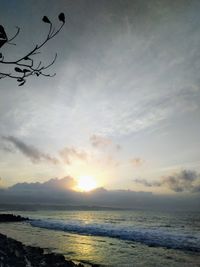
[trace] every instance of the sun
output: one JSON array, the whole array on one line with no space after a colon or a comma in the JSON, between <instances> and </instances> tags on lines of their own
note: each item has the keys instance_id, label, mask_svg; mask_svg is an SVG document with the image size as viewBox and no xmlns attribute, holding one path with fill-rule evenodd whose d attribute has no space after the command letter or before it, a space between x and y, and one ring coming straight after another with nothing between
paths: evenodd
<instances>
[{"instance_id":1,"label":"sun","mask_svg":"<svg viewBox=\"0 0 200 267\"><path fill-rule=\"evenodd\" d=\"M92 190L96 188L97 187L97 183L94 177L90 176L80 176L78 179L77 189L81 191L83 191L87 192Z\"/></svg>"}]
</instances>

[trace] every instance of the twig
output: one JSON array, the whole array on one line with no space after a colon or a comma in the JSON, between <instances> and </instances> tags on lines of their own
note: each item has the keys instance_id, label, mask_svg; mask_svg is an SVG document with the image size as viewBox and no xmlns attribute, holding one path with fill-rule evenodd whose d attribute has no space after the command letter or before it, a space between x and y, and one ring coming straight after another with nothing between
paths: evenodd
<instances>
[{"instance_id":1,"label":"twig","mask_svg":"<svg viewBox=\"0 0 200 267\"><path fill-rule=\"evenodd\" d=\"M56 73L52 74L54 75L44 73L43 71L46 70L52 66L55 62L57 58L57 52L55 55L53 60L47 65L43 65L41 60L36 66L34 61L33 56L41 53L40 49L44 47L46 43L50 41L52 39L60 32L63 27L65 23L65 17L63 13L61 13L58 17L62 24L61 25L56 31L50 20L45 16L43 18L43 22L49 24L49 30L46 37L42 43L36 45L35 47L22 57L21 57L14 61L6 61L5 62L4 57L0 52L0 64L10 66L15 69L11 72L6 73L2 72L0 72L0 79L2 79L8 77L12 79L16 79L19 84L19 86L21 86L25 84L26 80L29 76L36 75L37 77L41 75L47 77L52 77L56 75ZM12 38L8 39L6 43L9 43L17 37L20 31L20 27L15 27L17 28L17 32L15 34ZM14 70L14 75L13 73Z\"/></svg>"}]
</instances>

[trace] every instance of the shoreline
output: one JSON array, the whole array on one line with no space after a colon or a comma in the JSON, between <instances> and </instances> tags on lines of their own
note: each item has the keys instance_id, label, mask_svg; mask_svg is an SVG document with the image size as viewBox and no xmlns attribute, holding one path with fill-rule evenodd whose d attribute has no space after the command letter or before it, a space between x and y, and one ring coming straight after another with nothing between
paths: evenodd
<instances>
[{"instance_id":1,"label":"shoreline","mask_svg":"<svg viewBox=\"0 0 200 267\"><path fill-rule=\"evenodd\" d=\"M64 256L62 254L54 253L45 253L45 250L43 248L31 246L24 245L23 243L11 238L7 237L7 236L0 233L0 263L1 267L37 267L41 266L46 267L54 267L52 266L61 267L83 267L85 266L81 263L77 264L70 260L66 260Z\"/></svg>"},{"instance_id":2,"label":"shoreline","mask_svg":"<svg viewBox=\"0 0 200 267\"><path fill-rule=\"evenodd\" d=\"M127 213L118 215L118 216L108 213L85 213L81 214L78 212L70 213L66 212L60 213L38 212L40 213L20 213L20 216L29 217L28 222L9 222L15 218L8 218L7 215L3 215L6 222L0 223L0 233L6 236L19 241L26 246L32 246L44 249L44 253L55 253L62 254L66 260L74 261L76 267L80 262L84 267L111 266L128 266L133 263L137 266L168 266L185 267L194 266L199 267L200 260L199 247L200 241L198 233L199 226L196 228L190 226L190 220L198 222L199 217L199 213L192 216L190 213L186 214L188 220L182 225L182 214L179 215L178 220L174 226L168 222L177 216L170 214L163 219L160 213L155 213L148 217L151 221L152 217L156 226L154 229L151 224L140 222L139 226L144 228L137 228L132 221L142 215L146 218L146 213L136 214L128 214L131 219L125 221ZM83 220L86 218L92 221L86 228L87 234L82 234L81 225L78 220ZM129 241L121 239L121 235L125 233L138 239L135 241ZM47 264L43 264L39 261L34 265L21 265L19 266L35 267L50 266ZM124 228L118 226L111 228L110 223L112 218L112 225L118 223L122 220L122 224ZM115 238L110 237L116 227L119 236ZM1 253L0 255L0 267L15 267L20 265L1 265ZM98 229L103 229L105 236L96 235ZM70 233L70 228L77 227L79 231ZM41 226L39 222L44 223L45 228L39 227ZM46 227L49 223L53 224L51 228ZM14 216L21 220L17 212ZM162 218L158 225L157 218ZM88 229L93 229L90 236ZM67 266L54 264L53 266ZM107 226L108 218L109 220L108 228ZM10 250L6 250L7 255ZM59 226L55 227L54 223ZM184 228L180 227L184 224ZM25 255L21 251L20 254Z\"/></svg>"},{"instance_id":3,"label":"shoreline","mask_svg":"<svg viewBox=\"0 0 200 267\"><path fill-rule=\"evenodd\" d=\"M34 246L26 245L21 242L7 236L1 233L0 234L0 266L3 267L41 267L39 266L46 267L85 267L85 265L81 263L76 263L70 260L67 260L61 253L47 252L44 248ZM7 223L18 222L29 221L29 218L26 218L19 215L9 214L0 214L0 223ZM100 266L95 264L90 267L96 267Z\"/></svg>"}]
</instances>

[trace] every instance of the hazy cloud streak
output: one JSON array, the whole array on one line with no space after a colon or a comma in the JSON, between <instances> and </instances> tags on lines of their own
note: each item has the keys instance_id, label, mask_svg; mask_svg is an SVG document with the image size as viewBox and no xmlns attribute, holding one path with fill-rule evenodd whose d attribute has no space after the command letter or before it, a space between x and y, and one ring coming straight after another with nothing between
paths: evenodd
<instances>
[{"instance_id":1,"label":"hazy cloud streak","mask_svg":"<svg viewBox=\"0 0 200 267\"><path fill-rule=\"evenodd\" d=\"M93 147L100 148L105 148L109 146L114 146L115 149L120 150L121 148L122 147L118 144L114 144L112 140L109 138L99 135L93 134L90 138L89 140Z\"/></svg>"},{"instance_id":2,"label":"hazy cloud streak","mask_svg":"<svg viewBox=\"0 0 200 267\"><path fill-rule=\"evenodd\" d=\"M132 158L130 161L133 166L138 167L142 166L143 165L145 161L142 159L138 157L136 158Z\"/></svg>"},{"instance_id":3,"label":"hazy cloud streak","mask_svg":"<svg viewBox=\"0 0 200 267\"><path fill-rule=\"evenodd\" d=\"M84 151L79 150L73 147L65 147L64 149L59 152L59 153L61 157L64 161L67 164L71 164L74 158L75 159L81 160L83 161L87 160L88 156L88 154Z\"/></svg>"},{"instance_id":4,"label":"hazy cloud streak","mask_svg":"<svg viewBox=\"0 0 200 267\"><path fill-rule=\"evenodd\" d=\"M42 152L33 146L25 143L17 138L12 136L3 136L2 138L7 141L11 143L23 154L27 157L34 163L38 163L44 160L45 161L46 161L53 164L58 164L59 162L59 160L57 158L53 157L48 154Z\"/></svg>"}]
</instances>

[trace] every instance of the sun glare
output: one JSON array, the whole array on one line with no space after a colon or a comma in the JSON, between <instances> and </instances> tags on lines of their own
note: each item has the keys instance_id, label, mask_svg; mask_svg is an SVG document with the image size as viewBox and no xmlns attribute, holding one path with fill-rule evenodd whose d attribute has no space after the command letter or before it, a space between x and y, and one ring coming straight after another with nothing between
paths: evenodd
<instances>
[{"instance_id":1,"label":"sun glare","mask_svg":"<svg viewBox=\"0 0 200 267\"><path fill-rule=\"evenodd\" d=\"M97 186L97 182L96 182L94 177L90 176L81 176L78 178L78 182L77 189L81 191L85 191L87 192L96 188Z\"/></svg>"}]
</instances>

